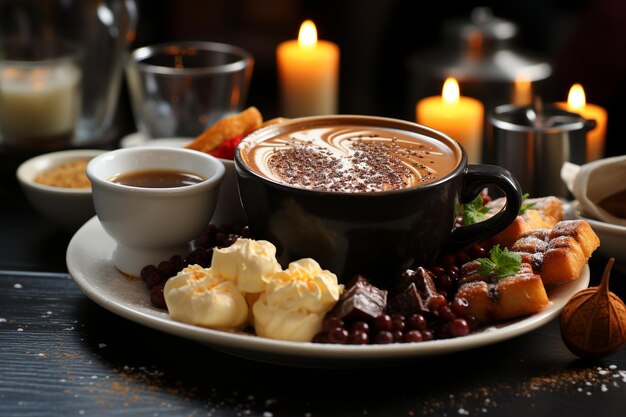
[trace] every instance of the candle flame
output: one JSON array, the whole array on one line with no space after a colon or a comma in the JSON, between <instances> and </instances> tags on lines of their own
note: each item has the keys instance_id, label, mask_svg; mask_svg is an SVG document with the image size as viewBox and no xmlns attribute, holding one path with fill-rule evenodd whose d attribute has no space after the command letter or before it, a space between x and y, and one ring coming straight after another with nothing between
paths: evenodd
<instances>
[{"instance_id":1,"label":"candle flame","mask_svg":"<svg viewBox=\"0 0 626 417\"><path fill-rule=\"evenodd\" d=\"M582 110L586 105L586 99L584 90L582 86L577 83L572 86L569 92L568 99L568 105L571 109L576 110Z\"/></svg>"},{"instance_id":2,"label":"candle flame","mask_svg":"<svg viewBox=\"0 0 626 417\"><path fill-rule=\"evenodd\" d=\"M300 47L310 48L315 46L317 43L317 32L315 24L310 20L305 20L302 24L300 28L298 39L298 43Z\"/></svg>"},{"instance_id":3,"label":"candle flame","mask_svg":"<svg viewBox=\"0 0 626 417\"><path fill-rule=\"evenodd\" d=\"M458 83L455 79L450 77L445 80L443 87L442 94L444 102L451 104L456 103L459 101L460 92Z\"/></svg>"}]
</instances>

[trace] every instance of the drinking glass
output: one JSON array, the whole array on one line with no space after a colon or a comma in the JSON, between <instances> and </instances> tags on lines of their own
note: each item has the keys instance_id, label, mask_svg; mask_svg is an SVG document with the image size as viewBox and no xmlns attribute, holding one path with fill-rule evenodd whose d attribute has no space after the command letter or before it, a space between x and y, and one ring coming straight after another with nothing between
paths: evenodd
<instances>
[{"instance_id":1,"label":"drinking glass","mask_svg":"<svg viewBox=\"0 0 626 417\"><path fill-rule=\"evenodd\" d=\"M78 43L83 48L82 71L82 91L81 104L75 136L72 140L72 145L81 146L105 140L113 134L115 128L114 121L117 112L123 74L123 57L134 40L138 17L138 8L135 0L0 0L0 36L21 38L25 40L46 37L61 37Z\"/></svg>"},{"instance_id":2,"label":"drinking glass","mask_svg":"<svg viewBox=\"0 0 626 417\"><path fill-rule=\"evenodd\" d=\"M226 115L241 111L246 101L254 63L254 59L249 52L237 46L221 43L197 41L186 41L145 46L132 51L126 64L126 73L133 112L139 132L148 138L181 137L196 137L216 121Z\"/></svg>"}]
</instances>

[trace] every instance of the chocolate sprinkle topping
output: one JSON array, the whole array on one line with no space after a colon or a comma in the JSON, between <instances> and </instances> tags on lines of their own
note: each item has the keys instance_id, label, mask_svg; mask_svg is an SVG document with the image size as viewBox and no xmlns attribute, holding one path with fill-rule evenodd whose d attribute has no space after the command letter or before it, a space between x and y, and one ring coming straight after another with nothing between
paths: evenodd
<instances>
[{"instance_id":1,"label":"chocolate sprinkle topping","mask_svg":"<svg viewBox=\"0 0 626 417\"><path fill-rule=\"evenodd\" d=\"M436 178L431 169L416 161L411 161L409 165L403 160L411 160L417 157L422 157L423 150L414 150L397 144L395 140L388 142L365 141L358 138L351 141L347 147L351 152L343 158L339 158L326 149L307 141L292 141L288 147L276 148L268 163L268 167L280 178L293 185L325 191L344 192L366 192L396 190L410 186L410 177L419 171L420 181Z\"/></svg>"}]
</instances>

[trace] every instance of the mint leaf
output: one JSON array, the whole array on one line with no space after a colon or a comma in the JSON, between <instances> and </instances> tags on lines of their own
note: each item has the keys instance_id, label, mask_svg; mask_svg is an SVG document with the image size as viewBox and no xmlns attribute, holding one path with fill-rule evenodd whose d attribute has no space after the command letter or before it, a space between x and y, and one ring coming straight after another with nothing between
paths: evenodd
<instances>
[{"instance_id":1,"label":"mint leaf","mask_svg":"<svg viewBox=\"0 0 626 417\"><path fill-rule=\"evenodd\" d=\"M485 207L483 203L483 199L481 194L478 194L476 198L470 202L464 205L463 214L463 224L468 225L475 224L485 220L488 212L489 208Z\"/></svg>"},{"instance_id":2,"label":"mint leaf","mask_svg":"<svg viewBox=\"0 0 626 417\"><path fill-rule=\"evenodd\" d=\"M499 245L494 245L490 251L490 258L480 258L477 260L479 264L478 272L481 276L493 278L497 281L506 277L514 275L521 269L521 257L518 253L510 252L507 248L501 249Z\"/></svg>"},{"instance_id":3,"label":"mint leaf","mask_svg":"<svg viewBox=\"0 0 626 417\"><path fill-rule=\"evenodd\" d=\"M534 209L536 205L536 203L527 203L526 201L530 194L526 193L522 195L522 203L520 207L519 214L520 215L522 215L527 211L525 210Z\"/></svg>"}]
</instances>

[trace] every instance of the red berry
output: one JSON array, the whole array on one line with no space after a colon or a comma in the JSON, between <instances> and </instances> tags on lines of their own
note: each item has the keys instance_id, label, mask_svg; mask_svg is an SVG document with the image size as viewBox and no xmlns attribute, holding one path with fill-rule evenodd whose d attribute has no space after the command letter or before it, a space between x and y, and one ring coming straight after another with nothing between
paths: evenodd
<instances>
[{"instance_id":1,"label":"red berry","mask_svg":"<svg viewBox=\"0 0 626 417\"><path fill-rule=\"evenodd\" d=\"M380 344L388 344L393 343L394 339L394 338L393 334L389 331L384 330L378 333L377 332L375 339L375 343Z\"/></svg>"},{"instance_id":2,"label":"red berry","mask_svg":"<svg viewBox=\"0 0 626 417\"><path fill-rule=\"evenodd\" d=\"M348 336L349 336L348 332L345 328L341 327L336 327L328 332L327 334L327 338L329 343L344 344L348 341Z\"/></svg>"},{"instance_id":3,"label":"red berry","mask_svg":"<svg viewBox=\"0 0 626 417\"><path fill-rule=\"evenodd\" d=\"M407 323L409 329L412 330L425 330L427 327L427 322L423 315L416 313L410 316Z\"/></svg>"},{"instance_id":4,"label":"red berry","mask_svg":"<svg viewBox=\"0 0 626 417\"><path fill-rule=\"evenodd\" d=\"M451 322L449 330L451 336L455 337L466 336L469 332L469 326L466 320L462 318L456 318Z\"/></svg>"},{"instance_id":5,"label":"red berry","mask_svg":"<svg viewBox=\"0 0 626 417\"><path fill-rule=\"evenodd\" d=\"M421 342L423 339L422 333L418 330L411 330L404 335L404 337L403 341L406 343L412 343Z\"/></svg>"},{"instance_id":6,"label":"red berry","mask_svg":"<svg viewBox=\"0 0 626 417\"><path fill-rule=\"evenodd\" d=\"M357 321L353 323L351 327L351 331L354 332L359 331L367 333L369 332L369 327L370 327L368 323L364 321Z\"/></svg>"},{"instance_id":7,"label":"red berry","mask_svg":"<svg viewBox=\"0 0 626 417\"><path fill-rule=\"evenodd\" d=\"M439 266L434 266L430 268L430 271L437 277L444 274L445 272L444 268L443 268Z\"/></svg>"},{"instance_id":8,"label":"red berry","mask_svg":"<svg viewBox=\"0 0 626 417\"><path fill-rule=\"evenodd\" d=\"M434 312L438 310L441 306L446 305L447 302L445 297L440 294L437 294L428 299L427 304L427 308L432 312Z\"/></svg>"},{"instance_id":9,"label":"red berry","mask_svg":"<svg viewBox=\"0 0 626 417\"><path fill-rule=\"evenodd\" d=\"M367 332L364 332L360 330L356 330L356 331L350 333L348 341L349 344L364 345L369 344L369 336Z\"/></svg>"},{"instance_id":10,"label":"red berry","mask_svg":"<svg viewBox=\"0 0 626 417\"><path fill-rule=\"evenodd\" d=\"M374 329L378 331L390 331L392 328L392 320L390 316L386 314L382 314L377 317L376 318L374 322Z\"/></svg>"},{"instance_id":11,"label":"red berry","mask_svg":"<svg viewBox=\"0 0 626 417\"><path fill-rule=\"evenodd\" d=\"M440 307L437 312L440 319L444 322L449 322L455 319L456 317L452 310L448 305L443 305L445 306Z\"/></svg>"},{"instance_id":12,"label":"red berry","mask_svg":"<svg viewBox=\"0 0 626 417\"><path fill-rule=\"evenodd\" d=\"M150 289L150 300L152 305L158 308L163 309L167 309L166 303L164 299L164 292L163 294L164 285L160 284L155 286Z\"/></svg>"},{"instance_id":13,"label":"red berry","mask_svg":"<svg viewBox=\"0 0 626 417\"><path fill-rule=\"evenodd\" d=\"M454 313L458 316L464 316L466 313L469 305L467 300L464 298L460 297L456 297L451 303L451 308Z\"/></svg>"},{"instance_id":14,"label":"red berry","mask_svg":"<svg viewBox=\"0 0 626 417\"><path fill-rule=\"evenodd\" d=\"M158 272L156 266L152 265L147 265L142 268L140 275L141 279L145 282L150 275L154 272Z\"/></svg>"},{"instance_id":15,"label":"red berry","mask_svg":"<svg viewBox=\"0 0 626 417\"><path fill-rule=\"evenodd\" d=\"M391 316L392 326L392 331L403 331L405 327L405 319L403 315L399 314L395 314Z\"/></svg>"},{"instance_id":16,"label":"red berry","mask_svg":"<svg viewBox=\"0 0 626 417\"><path fill-rule=\"evenodd\" d=\"M434 336L431 330L425 329L427 330L422 330L421 332L423 340L424 341L429 341L434 339Z\"/></svg>"}]
</instances>

